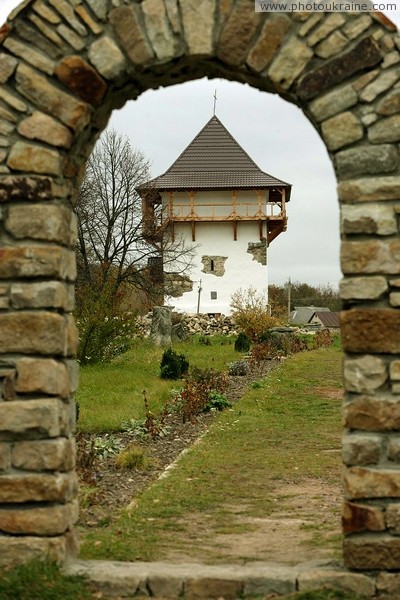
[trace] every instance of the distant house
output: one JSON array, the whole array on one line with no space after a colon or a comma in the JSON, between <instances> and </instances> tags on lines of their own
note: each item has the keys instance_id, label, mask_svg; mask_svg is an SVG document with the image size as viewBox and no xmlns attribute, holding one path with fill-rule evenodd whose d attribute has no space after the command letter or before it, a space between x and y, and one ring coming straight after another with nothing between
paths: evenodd
<instances>
[{"instance_id":1,"label":"distant house","mask_svg":"<svg viewBox=\"0 0 400 600\"><path fill-rule=\"evenodd\" d=\"M316 311L312 316L309 323L321 324L324 328L333 329L339 329L340 327L339 316L339 312L323 311Z\"/></svg>"},{"instance_id":2,"label":"distant house","mask_svg":"<svg viewBox=\"0 0 400 600\"><path fill-rule=\"evenodd\" d=\"M290 319L289 323L292 325L304 325L308 323L315 313L326 312L330 312L330 308L322 307L306 306L304 307L295 307L294 311L292 311L290 315Z\"/></svg>"}]
</instances>

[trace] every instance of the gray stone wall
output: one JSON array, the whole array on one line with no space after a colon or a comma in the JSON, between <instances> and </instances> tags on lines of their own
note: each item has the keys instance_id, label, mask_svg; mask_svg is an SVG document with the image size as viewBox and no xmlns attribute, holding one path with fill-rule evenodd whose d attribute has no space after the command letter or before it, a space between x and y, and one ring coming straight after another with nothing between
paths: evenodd
<instances>
[{"instance_id":1,"label":"gray stone wall","mask_svg":"<svg viewBox=\"0 0 400 600\"><path fill-rule=\"evenodd\" d=\"M343 456L345 465L344 558L347 565L356 569L400 569L400 411L399 407L400 303L400 185L398 143L400 139L400 41L395 27L381 14L332 13L256 14L252 0L142 0L25 0L0 32L0 200L1 204L0 295L0 563L50 555L60 560L77 551L74 529L77 514L74 463L74 393L78 376L74 360L78 338L70 313L73 303L75 219L70 212L86 160L111 111L148 89L205 76L218 76L245 82L261 90L277 93L300 106L324 141L336 171L342 214L342 295L344 302L342 329L344 349L345 421Z\"/></svg>"}]
</instances>

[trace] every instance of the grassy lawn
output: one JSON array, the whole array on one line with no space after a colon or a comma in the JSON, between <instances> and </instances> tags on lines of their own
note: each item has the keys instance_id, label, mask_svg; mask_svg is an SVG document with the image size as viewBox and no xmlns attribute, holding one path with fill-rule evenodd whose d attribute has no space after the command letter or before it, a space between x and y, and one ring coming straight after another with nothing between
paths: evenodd
<instances>
[{"instance_id":1,"label":"grassy lawn","mask_svg":"<svg viewBox=\"0 0 400 600\"><path fill-rule=\"evenodd\" d=\"M144 340L135 340L132 349L109 364L82 367L80 373L80 386L77 396L80 408L79 431L100 433L120 430L121 422L132 418L141 419L146 415L143 400L143 391L145 391L152 411L156 414L170 397L171 389L182 386L180 382L160 379L160 363L163 350ZM204 345L196 336L187 341L174 345L174 349L180 354L184 354L192 365L202 368L212 368L225 371L228 363L240 358L234 348L234 338L219 336L212 337L212 345Z\"/></svg>"},{"instance_id":2,"label":"grassy lawn","mask_svg":"<svg viewBox=\"0 0 400 600\"><path fill-rule=\"evenodd\" d=\"M341 350L333 347L296 354L285 361L262 381L255 382L246 395L231 408L217 415L208 433L180 459L178 467L166 478L159 480L138 497L135 510L122 511L106 526L86 532L82 538L82 558L126 560L157 560L170 556L171 551L184 549L189 559L199 539L193 539L193 519L206 520L208 533L233 533L238 526L232 520L232 508L245 512L247 516L257 518L272 514L276 509L275 490L284 482L296 484L310 478L320 480L322 487L339 481L341 468L340 451L341 423ZM114 380L126 388L134 379L134 368L130 364L132 357L125 357L115 365L108 367L107 390L113 389L110 374L114 372ZM219 367L218 349L224 352L225 363L238 357L230 346L200 347L201 355L210 350L213 361ZM202 541L208 543L208 550L203 558L206 562L227 561L222 548L210 548L210 539ZM178 347L195 363L197 344ZM82 403L88 401L88 392L84 390L92 369L85 369L83 375ZM100 381L94 378L91 383L93 396L97 398L96 411L101 403L94 389L102 387ZM114 405L106 390L101 389L102 398L107 398L106 412ZM162 395L159 378L151 392L154 397ZM310 523L310 528L314 528L316 544L321 531L321 525ZM149 391L152 383L143 376L139 391L146 385ZM124 417L124 408L120 406L115 425ZM332 540L333 552L338 551L340 542L339 538ZM85 425L89 429L95 425L85 416ZM156 375L158 361L148 367ZM240 525L250 530L252 525Z\"/></svg>"}]
</instances>

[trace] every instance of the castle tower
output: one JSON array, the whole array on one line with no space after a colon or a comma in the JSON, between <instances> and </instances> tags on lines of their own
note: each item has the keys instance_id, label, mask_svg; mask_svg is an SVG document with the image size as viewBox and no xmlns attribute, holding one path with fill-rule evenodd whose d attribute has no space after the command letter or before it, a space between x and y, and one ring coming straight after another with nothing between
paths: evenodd
<instances>
[{"instance_id":1,"label":"castle tower","mask_svg":"<svg viewBox=\"0 0 400 600\"><path fill-rule=\"evenodd\" d=\"M182 238L187 248L194 251L191 271L183 277L166 271L164 275L165 295L177 311L190 313L229 314L232 293L241 288L246 289L251 286L267 296L267 247L287 227L286 204L290 200L291 185L262 171L233 137L218 118L214 115L166 172L139 189L143 205L143 220L146 234L150 239L158 234L167 235L172 239Z\"/></svg>"}]
</instances>

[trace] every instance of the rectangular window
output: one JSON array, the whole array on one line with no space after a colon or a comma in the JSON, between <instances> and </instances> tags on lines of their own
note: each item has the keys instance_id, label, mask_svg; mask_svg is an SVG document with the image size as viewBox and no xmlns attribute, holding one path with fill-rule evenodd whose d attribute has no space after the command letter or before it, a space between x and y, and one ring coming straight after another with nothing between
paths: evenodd
<instances>
[{"instance_id":1,"label":"rectangular window","mask_svg":"<svg viewBox=\"0 0 400 600\"><path fill-rule=\"evenodd\" d=\"M215 291L211 291L211 300L216 300L217 298L217 292Z\"/></svg>"}]
</instances>

